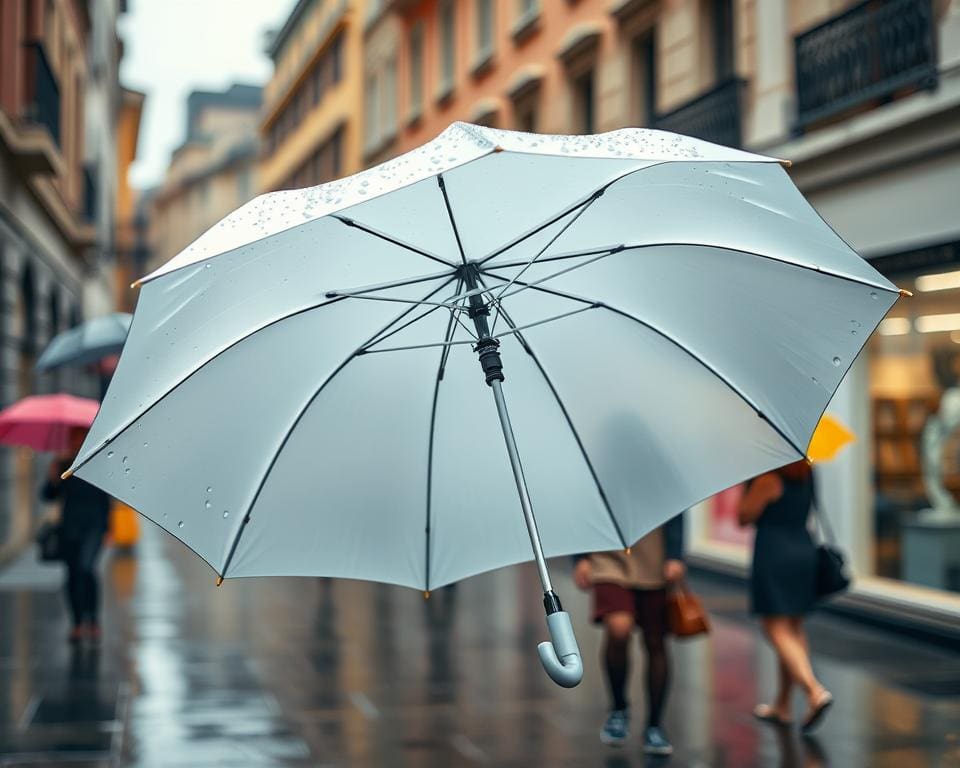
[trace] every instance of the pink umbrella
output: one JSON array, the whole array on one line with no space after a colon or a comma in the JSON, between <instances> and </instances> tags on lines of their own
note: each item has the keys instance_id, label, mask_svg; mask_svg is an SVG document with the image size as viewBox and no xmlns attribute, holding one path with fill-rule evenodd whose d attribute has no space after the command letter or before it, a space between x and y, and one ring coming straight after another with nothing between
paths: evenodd
<instances>
[{"instance_id":1,"label":"pink umbrella","mask_svg":"<svg viewBox=\"0 0 960 768\"><path fill-rule=\"evenodd\" d=\"M0 444L27 446L39 451L64 451L68 448L70 431L75 427L89 428L97 414L100 405L97 401L64 394L28 396L0 412Z\"/></svg>"}]
</instances>

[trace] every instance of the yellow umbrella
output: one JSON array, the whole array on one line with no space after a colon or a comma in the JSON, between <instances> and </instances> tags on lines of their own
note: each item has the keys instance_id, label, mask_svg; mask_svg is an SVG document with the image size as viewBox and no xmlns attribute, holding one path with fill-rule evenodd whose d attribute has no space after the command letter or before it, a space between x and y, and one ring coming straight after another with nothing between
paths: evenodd
<instances>
[{"instance_id":1,"label":"yellow umbrella","mask_svg":"<svg viewBox=\"0 0 960 768\"><path fill-rule=\"evenodd\" d=\"M824 414L817 426L810 442L807 453L809 459L815 462L832 461L844 446L856 440L854 433L837 419L829 414Z\"/></svg>"}]
</instances>

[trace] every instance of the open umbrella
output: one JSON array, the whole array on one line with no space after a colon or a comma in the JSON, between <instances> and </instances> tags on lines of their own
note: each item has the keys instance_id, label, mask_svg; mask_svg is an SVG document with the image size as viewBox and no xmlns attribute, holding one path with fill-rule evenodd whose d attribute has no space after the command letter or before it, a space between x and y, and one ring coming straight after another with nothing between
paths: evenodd
<instances>
[{"instance_id":1,"label":"open umbrella","mask_svg":"<svg viewBox=\"0 0 960 768\"><path fill-rule=\"evenodd\" d=\"M596 136L542 136L456 124L430 143L373 169L318 187L262 195L233 213L144 281L129 339L100 413L71 471L129 503L187 544L223 577L317 575L370 579L429 590L483 571L532 558L537 561L552 642L540 644L541 661L555 682L577 684L583 669L570 622L553 590L544 557L627 546L675 514L724 487L801 457L821 414L865 340L900 294L819 219L776 160L660 131L626 129Z\"/></svg>"},{"instance_id":2,"label":"open umbrella","mask_svg":"<svg viewBox=\"0 0 960 768\"><path fill-rule=\"evenodd\" d=\"M117 354L122 350L133 316L127 313L113 313L92 319L59 334L52 339L40 356L35 366L37 371L44 371L66 365L79 365L96 362L106 357Z\"/></svg>"},{"instance_id":3,"label":"open umbrella","mask_svg":"<svg viewBox=\"0 0 960 768\"><path fill-rule=\"evenodd\" d=\"M0 444L30 447L38 451L60 452L68 448L70 431L76 427L89 428L93 422L99 407L98 401L63 394L29 396L0 411Z\"/></svg>"}]
</instances>

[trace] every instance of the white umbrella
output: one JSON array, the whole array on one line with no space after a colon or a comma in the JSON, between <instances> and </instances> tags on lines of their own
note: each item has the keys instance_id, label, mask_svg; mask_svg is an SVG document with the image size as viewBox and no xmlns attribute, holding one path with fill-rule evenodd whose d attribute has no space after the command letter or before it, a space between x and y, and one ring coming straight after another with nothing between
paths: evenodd
<instances>
[{"instance_id":1,"label":"white umbrella","mask_svg":"<svg viewBox=\"0 0 960 768\"><path fill-rule=\"evenodd\" d=\"M431 143L373 169L319 187L262 195L232 214L144 281L131 332L106 399L72 470L145 514L201 555L221 577L296 575L369 579L427 590L534 556L538 564L553 642L539 647L544 666L561 685L575 685L583 672L575 639L550 582L543 557L625 547L688 506L738 481L802 457L821 414L867 337L898 297L898 291L840 239L804 200L776 160L668 133L634 128L581 137L522 134L456 123Z\"/></svg>"}]
</instances>

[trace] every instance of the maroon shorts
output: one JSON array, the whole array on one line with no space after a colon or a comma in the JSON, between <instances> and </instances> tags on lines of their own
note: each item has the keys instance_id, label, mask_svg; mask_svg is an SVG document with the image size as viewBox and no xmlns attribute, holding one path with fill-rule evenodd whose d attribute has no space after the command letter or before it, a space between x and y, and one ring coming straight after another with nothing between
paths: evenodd
<instances>
[{"instance_id":1,"label":"maroon shorts","mask_svg":"<svg viewBox=\"0 0 960 768\"><path fill-rule=\"evenodd\" d=\"M610 583L598 583L593 586L593 623L601 623L607 614L617 612L627 612L634 616L636 624L646 635L656 637L666 635L668 631L667 614L667 588L641 589L632 589Z\"/></svg>"}]
</instances>

